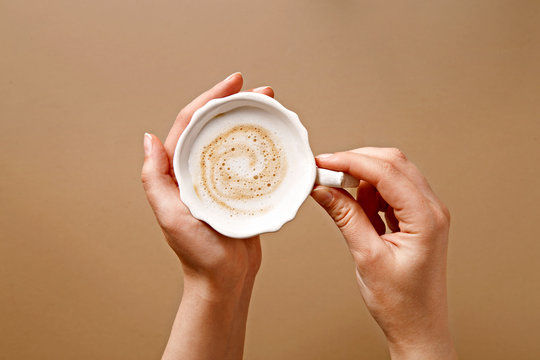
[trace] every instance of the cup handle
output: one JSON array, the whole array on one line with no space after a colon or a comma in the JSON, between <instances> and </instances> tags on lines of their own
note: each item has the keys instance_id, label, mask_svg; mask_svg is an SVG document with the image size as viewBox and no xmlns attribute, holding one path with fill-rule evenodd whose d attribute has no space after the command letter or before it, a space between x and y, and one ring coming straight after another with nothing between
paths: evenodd
<instances>
[{"instance_id":1,"label":"cup handle","mask_svg":"<svg viewBox=\"0 0 540 360\"><path fill-rule=\"evenodd\" d=\"M317 168L317 172L316 177L315 184L322 185L330 187L349 188L356 188L359 184L359 180L348 174L341 172L333 171L321 168Z\"/></svg>"}]
</instances>

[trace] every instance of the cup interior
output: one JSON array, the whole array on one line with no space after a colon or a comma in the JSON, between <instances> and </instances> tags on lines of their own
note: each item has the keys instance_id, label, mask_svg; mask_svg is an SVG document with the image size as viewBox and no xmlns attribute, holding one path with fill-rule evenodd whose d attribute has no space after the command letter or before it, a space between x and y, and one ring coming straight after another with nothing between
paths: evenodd
<instances>
[{"instance_id":1,"label":"cup interior","mask_svg":"<svg viewBox=\"0 0 540 360\"><path fill-rule=\"evenodd\" d=\"M276 100L264 95L248 92L244 92L224 98L212 100L195 112L188 126L181 136L176 147L173 162L175 174L179 185L181 199L191 212L194 217L207 223L219 232L227 236L237 238L246 238L263 233L277 231L287 222L294 218L299 208L312 190L316 174L316 168L312 152L309 145L307 132L295 113L287 109ZM283 180L272 194L270 199L260 200L261 205L266 200L269 205L262 213L250 214L230 215L230 211L209 201L207 197L200 195L198 180L196 160L200 157L200 152L204 144L211 141L212 128L225 129L239 124L257 124L270 131L281 147L285 156L286 170Z\"/></svg>"}]
</instances>

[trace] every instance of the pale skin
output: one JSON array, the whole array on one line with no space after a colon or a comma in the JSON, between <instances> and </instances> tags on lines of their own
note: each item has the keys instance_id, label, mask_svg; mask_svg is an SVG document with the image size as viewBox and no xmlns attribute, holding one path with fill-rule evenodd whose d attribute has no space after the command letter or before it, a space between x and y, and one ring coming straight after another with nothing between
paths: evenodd
<instances>
[{"instance_id":1,"label":"pale skin","mask_svg":"<svg viewBox=\"0 0 540 360\"><path fill-rule=\"evenodd\" d=\"M356 200L343 190L317 186L312 193L313 198L328 212L342 232L356 266L358 285L367 307L386 335L392 359L457 359L449 332L446 297L446 252L448 239L449 211L435 195L418 169L396 149L363 148L341 153L327 154L316 158L318 166L334 170L346 171L361 180ZM141 177L147 197L168 243L180 259L184 275L183 297L162 359L200 360L205 359L242 359L248 309L255 278L261 263L260 237L245 239L232 239L219 234L206 224L192 217L180 198L171 165L175 144L196 110L212 99L231 95L241 90L243 81L241 73L234 73L194 100L180 112L163 145L155 135L144 134L145 159ZM272 88L267 86L251 90L270 96L274 95ZM385 224L379 216L379 211L385 212L390 233L386 233Z\"/></svg>"},{"instance_id":2,"label":"pale skin","mask_svg":"<svg viewBox=\"0 0 540 360\"><path fill-rule=\"evenodd\" d=\"M362 148L346 152L320 155L316 159L318 166L333 170L347 172L361 180L355 199L344 190L317 186L312 193L313 198L327 211L341 231L347 243L356 267L357 282L366 305L386 336L392 359L457 359L456 354L448 326L446 283L446 261L450 215L446 207L435 195L423 175L399 150L390 148ZM380 216L378 212L384 212L389 231Z\"/></svg>"}]
</instances>

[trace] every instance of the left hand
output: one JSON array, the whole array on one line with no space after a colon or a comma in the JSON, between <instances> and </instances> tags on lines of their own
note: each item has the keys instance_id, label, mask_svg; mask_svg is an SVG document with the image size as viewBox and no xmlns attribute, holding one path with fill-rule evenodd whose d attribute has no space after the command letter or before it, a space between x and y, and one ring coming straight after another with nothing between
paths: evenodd
<instances>
[{"instance_id":1,"label":"left hand","mask_svg":"<svg viewBox=\"0 0 540 360\"><path fill-rule=\"evenodd\" d=\"M233 239L220 234L204 222L194 218L180 199L172 165L173 153L178 139L190 121L194 112L212 99L224 97L240 92L243 82L241 73L234 73L198 97L180 111L163 145L155 135L145 134L145 157L141 177L148 200L168 242L181 261L184 272L184 286L196 282L198 290L205 292L203 296L210 297L237 289L240 293L247 277L252 280L260 267L261 259L261 249L259 236L247 239ZM251 90L273 97L274 93L270 86Z\"/></svg>"}]
</instances>

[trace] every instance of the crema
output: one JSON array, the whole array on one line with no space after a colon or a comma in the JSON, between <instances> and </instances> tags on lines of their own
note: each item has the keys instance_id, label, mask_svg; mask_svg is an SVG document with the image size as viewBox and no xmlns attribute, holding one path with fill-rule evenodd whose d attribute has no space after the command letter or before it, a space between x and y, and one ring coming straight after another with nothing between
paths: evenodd
<instances>
[{"instance_id":1,"label":"crema","mask_svg":"<svg viewBox=\"0 0 540 360\"><path fill-rule=\"evenodd\" d=\"M225 213L230 217L249 216L256 216L267 212L273 208L279 200L278 194L286 182L290 170L283 140L288 138L278 135L289 133L283 128L286 124L281 121L263 121L259 113L263 110L252 108L242 108L241 111L235 110L216 116L202 128L190 154L189 164L195 192L208 208L218 212ZM246 113L250 113L253 117L246 117ZM239 119L241 113L245 118ZM269 118L266 113L264 119Z\"/></svg>"}]
</instances>

